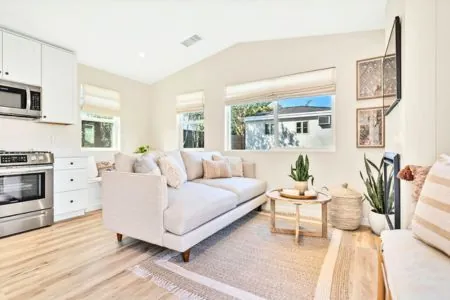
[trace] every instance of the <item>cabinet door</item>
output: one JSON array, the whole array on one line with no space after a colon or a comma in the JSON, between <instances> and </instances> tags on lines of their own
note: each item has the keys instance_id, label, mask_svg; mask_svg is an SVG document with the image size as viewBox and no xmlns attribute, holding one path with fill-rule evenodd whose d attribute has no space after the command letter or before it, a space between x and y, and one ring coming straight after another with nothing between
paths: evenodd
<instances>
[{"instance_id":1,"label":"cabinet door","mask_svg":"<svg viewBox=\"0 0 450 300\"><path fill-rule=\"evenodd\" d=\"M3 32L3 71L2 69L3 79L11 81L24 83L37 86L41 86L41 43L34 41L5 32Z\"/></svg>"},{"instance_id":2,"label":"cabinet door","mask_svg":"<svg viewBox=\"0 0 450 300\"><path fill-rule=\"evenodd\" d=\"M49 123L73 124L75 119L75 79L76 63L74 54L46 45L42 45L42 117L41 121Z\"/></svg>"},{"instance_id":3,"label":"cabinet door","mask_svg":"<svg viewBox=\"0 0 450 300\"><path fill-rule=\"evenodd\" d=\"M3 45L2 41L3 37L3 32L0 31L0 78L4 77L3 76L3 60L2 62L3 54Z\"/></svg>"}]
</instances>

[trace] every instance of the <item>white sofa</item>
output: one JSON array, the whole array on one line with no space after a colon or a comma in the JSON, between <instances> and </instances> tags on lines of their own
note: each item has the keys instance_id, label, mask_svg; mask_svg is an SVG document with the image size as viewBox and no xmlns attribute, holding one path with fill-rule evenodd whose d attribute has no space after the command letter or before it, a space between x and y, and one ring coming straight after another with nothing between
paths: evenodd
<instances>
[{"instance_id":1,"label":"white sofa","mask_svg":"<svg viewBox=\"0 0 450 300\"><path fill-rule=\"evenodd\" d=\"M381 235L382 246L381 244L380 269L385 273L378 280L384 280L385 288L386 289L379 291L379 299L406 299L410 300L419 299L450 299L450 287L447 285L450 281L450 258L443 253L431 247L414 237L411 230L393 230L391 231L383 231Z\"/></svg>"},{"instance_id":2,"label":"white sofa","mask_svg":"<svg viewBox=\"0 0 450 300\"><path fill-rule=\"evenodd\" d=\"M266 183L255 178L255 167L253 163L244 162L244 177L238 177L214 179L202 179L202 159L211 159L213 152L191 152L183 154L183 163L189 180L178 189L168 187L165 176L115 171L104 173L102 185L103 215L104 223L107 228L117 233L117 237L120 242L123 234L144 241L182 252L184 261L189 261L190 248L253 210L258 208L266 202Z\"/></svg>"}]
</instances>

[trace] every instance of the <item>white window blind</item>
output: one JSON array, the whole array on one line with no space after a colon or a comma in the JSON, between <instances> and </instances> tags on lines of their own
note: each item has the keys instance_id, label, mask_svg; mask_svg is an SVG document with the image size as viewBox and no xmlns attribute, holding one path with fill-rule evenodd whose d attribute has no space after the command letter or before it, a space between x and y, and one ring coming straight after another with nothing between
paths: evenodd
<instances>
[{"instance_id":1,"label":"white window blind","mask_svg":"<svg viewBox=\"0 0 450 300\"><path fill-rule=\"evenodd\" d=\"M202 91L197 91L199 92L188 93L177 96L176 101L176 107L177 113L192 112L203 111L204 105L204 92Z\"/></svg>"},{"instance_id":2,"label":"white window blind","mask_svg":"<svg viewBox=\"0 0 450 300\"><path fill-rule=\"evenodd\" d=\"M335 68L324 69L312 71L274 78L240 84L226 87L226 105L236 104L240 104L257 101L270 101L276 99L291 97L313 96L335 94L335 87L336 79Z\"/></svg>"},{"instance_id":3,"label":"white window blind","mask_svg":"<svg viewBox=\"0 0 450 300\"><path fill-rule=\"evenodd\" d=\"M82 111L101 115L114 116L120 116L120 95L117 91L106 89L99 87L87 84L83 84L81 88L81 105Z\"/></svg>"}]
</instances>

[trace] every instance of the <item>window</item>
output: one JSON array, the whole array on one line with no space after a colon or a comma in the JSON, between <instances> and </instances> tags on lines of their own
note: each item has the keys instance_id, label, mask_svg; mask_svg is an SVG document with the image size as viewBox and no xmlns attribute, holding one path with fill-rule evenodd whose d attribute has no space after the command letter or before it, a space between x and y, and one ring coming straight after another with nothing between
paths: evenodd
<instances>
[{"instance_id":1,"label":"window","mask_svg":"<svg viewBox=\"0 0 450 300\"><path fill-rule=\"evenodd\" d=\"M177 111L179 131L179 140L180 148L188 149L191 148L195 149L204 148L204 114L203 110L204 94L203 92L196 92L180 95L177 98Z\"/></svg>"},{"instance_id":2,"label":"window","mask_svg":"<svg viewBox=\"0 0 450 300\"><path fill-rule=\"evenodd\" d=\"M334 112L335 85L334 72L335 68L299 74L229 87L226 90L227 117L228 127L227 131L228 149L233 150L267 150L281 148L334 149L334 128L331 121L331 117Z\"/></svg>"},{"instance_id":3,"label":"window","mask_svg":"<svg viewBox=\"0 0 450 300\"><path fill-rule=\"evenodd\" d=\"M265 134L268 135L273 135L274 133L274 124L272 124L266 123L265 126Z\"/></svg>"},{"instance_id":4,"label":"window","mask_svg":"<svg viewBox=\"0 0 450 300\"><path fill-rule=\"evenodd\" d=\"M106 150L115 151L120 150L120 96L118 92L86 84L81 87L81 148L87 150Z\"/></svg>"},{"instance_id":5,"label":"window","mask_svg":"<svg viewBox=\"0 0 450 300\"><path fill-rule=\"evenodd\" d=\"M102 116L84 112L82 112L81 117L82 143L82 148L104 149L115 150L119 149L119 118L110 116Z\"/></svg>"}]
</instances>

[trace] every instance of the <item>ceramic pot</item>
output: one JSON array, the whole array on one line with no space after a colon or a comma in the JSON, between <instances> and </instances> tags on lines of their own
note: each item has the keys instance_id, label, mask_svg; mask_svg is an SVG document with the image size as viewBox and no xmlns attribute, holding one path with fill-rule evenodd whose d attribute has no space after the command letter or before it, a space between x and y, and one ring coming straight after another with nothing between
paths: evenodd
<instances>
[{"instance_id":1,"label":"ceramic pot","mask_svg":"<svg viewBox=\"0 0 450 300\"><path fill-rule=\"evenodd\" d=\"M308 181L296 181L294 187L297 190L299 190L299 194L302 195L304 195L305 191L308 190Z\"/></svg>"},{"instance_id":2,"label":"ceramic pot","mask_svg":"<svg viewBox=\"0 0 450 300\"><path fill-rule=\"evenodd\" d=\"M370 210L369 215L369 223L372 230L374 234L380 235L382 231L386 229L388 225L387 226L386 218L384 214L380 214ZM393 220L394 216L392 213L389 217L393 224Z\"/></svg>"}]
</instances>

